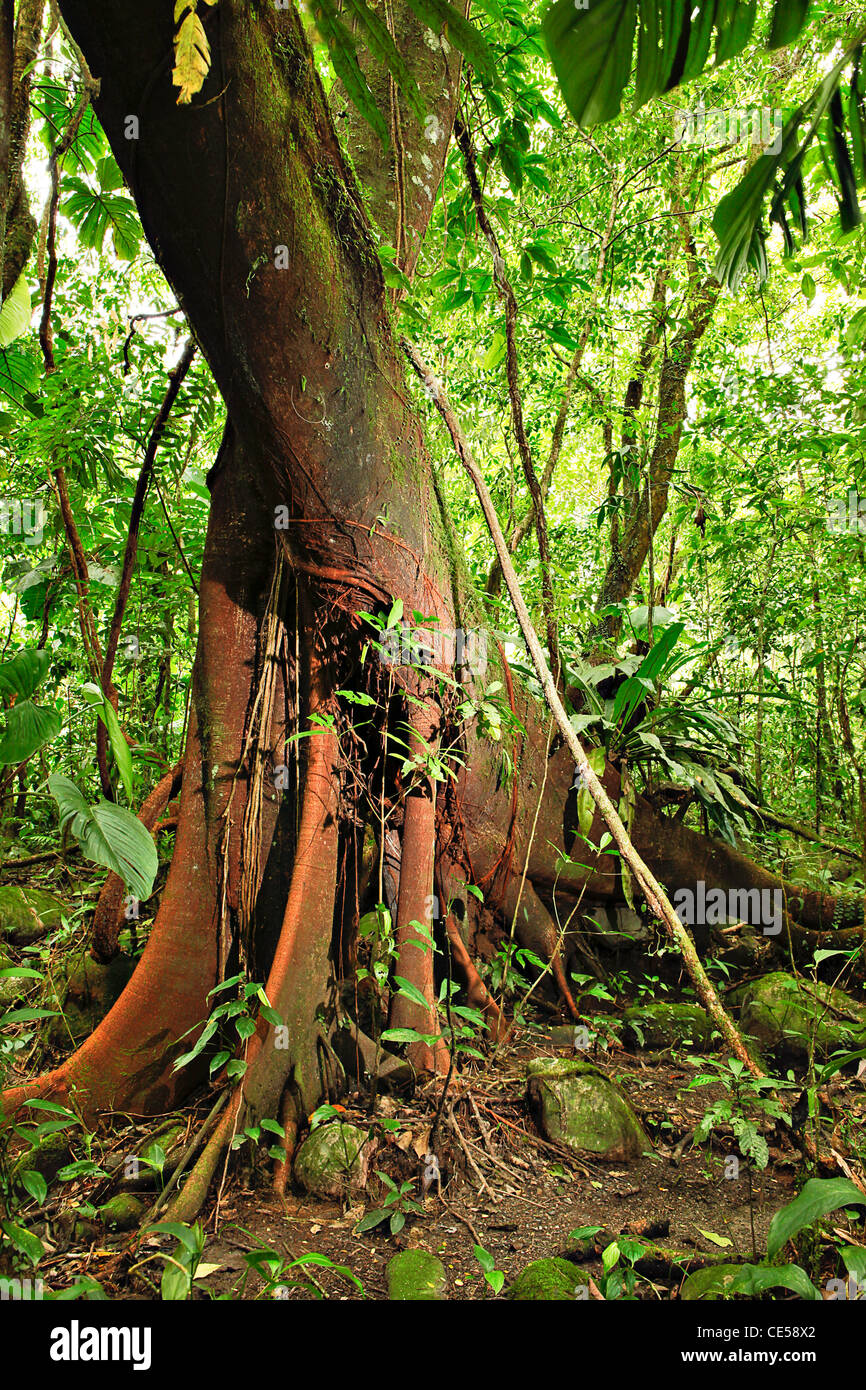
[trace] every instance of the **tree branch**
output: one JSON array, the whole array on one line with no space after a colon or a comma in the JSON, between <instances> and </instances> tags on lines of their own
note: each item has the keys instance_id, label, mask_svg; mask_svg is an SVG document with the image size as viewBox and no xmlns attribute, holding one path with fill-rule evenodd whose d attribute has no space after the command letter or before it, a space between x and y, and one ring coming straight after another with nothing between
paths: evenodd
<instances>
[{"instance_id":1,"label":"tree branch","mask_svg":"<svg viewBox=\"0 0 866 1390\"><path fill-rule=\"evenodd\" d=\"M678 948L697 992L709 1016L731 1050L756 1077L764 1074L749 1053L737 1028L723 1007L698 955L694 942L679 918L663 889L637 852L611 799L590 764L563 705L533 626L490 494L441 383L429 370L414 347L403 338L402 346L407 358L442 416L459 459L473 484L486 520L520 628L549 708L587 788L619 851L640 886L652 911L662 922L672 943Z\"/></svg>"}]
</instances>

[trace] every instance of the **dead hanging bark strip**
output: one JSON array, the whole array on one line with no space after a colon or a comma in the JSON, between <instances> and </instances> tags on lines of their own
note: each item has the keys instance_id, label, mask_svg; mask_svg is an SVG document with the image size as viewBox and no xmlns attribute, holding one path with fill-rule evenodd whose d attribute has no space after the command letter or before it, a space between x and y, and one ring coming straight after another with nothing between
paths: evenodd
<instances>
[{"instance_id":1,"label":"dead hanging bark strip","mask_svg":"<svg viewBox=\"0 0 866 1390\"><path fill-rule=\"evenodd\" d=\"M505 306L506 354L506 367L512 422L526 482L529 489L540 557L542 598L551 663L557 681L561 670L555 615L551 560L543 494L536 472L524 423L516 339L517 301L494 230L487 215L477 171L470 132L461 117L455 121L455 133L463 158L468 182L478 223L491 251L496 286Z\"/></svg>"},{"instance_id":2,"label":"dead hanging bark strip","mask_svg":"<svg viewBox=\"0 0 866 1390\"><path fill-rule=\"evenodd\" d=\"M152 428L134 493L121 574L101 672L101 689L117 710L117 694L112 682L113 669L137 556L137 547L141 521L157 454L172 408L195 355L196 345L191 338L187 343L179 361L169 375L166 392ZM108 765L108 739L106 725L100 719L97 729L97 759L103 794L111 799L113 792Z\"/></svg>"},{"instance_id":3,"label":"dead hanging bark strip","mask_svg":"<svg viewBox=\"0 0 866 1390\"><path fill-rule=\"evenodd\" d=\"M403 338L402 346L410 363L436 405L447 427L459 459L473 484L490 531L517 619L550 710L589 791L620 853L638 882L651 909L662 922L672 942L679 950L700 999L712 1021L731 1050L755 1076L764 1075L749 1053L737 1028L723 1007L697 953L694 942L673 908L663 889L637 852L613 803L593 770L564 708L531 621L489 491L473 457L459 423L448 401L443 385L428 369L415 348Z\"/></svg>"}]
</instances>

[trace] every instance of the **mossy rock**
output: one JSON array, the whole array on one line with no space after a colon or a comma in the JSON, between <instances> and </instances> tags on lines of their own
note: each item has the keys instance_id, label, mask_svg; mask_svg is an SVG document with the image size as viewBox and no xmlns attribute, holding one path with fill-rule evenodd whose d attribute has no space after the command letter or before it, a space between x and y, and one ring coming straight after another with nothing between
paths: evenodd
<instances>
[{"instance_id":1,"label":"mossy rock","mask_svg":"<svg viewBox=\"0 0 866 1390\"><path fill-rule=\"evenodd\" d=\"M570 1261L557 1257L551 1257L533 1261L520 1273L510 1286L506 1295L509 1299L519 1301L573 1301L577 1298L585 1298L588 1287L588 1275L574 1266Z\"/></svg>"},{"instance_id":2,"label":"mossy rock","mask_svg":"<svg viewBox=\"0 0 866 1390\"><path fill-rule=\"evenodd\" d=\"M63 901L48 891L14 885L0 886L0 936L19 946L30 945L60 927L62 914L68 914L69 909Z\"/></svg>"},{"instance_id":3,"label":"mossy rock","mask_svg":"<svg viewBox=\"0 0 866 1390\"><path fill-rule=\"evenodd\" d=\"M140 1225L146 1213L145 1204L130 1193L119 1193L98 1208L100 1219L109 1231L123 1232L135 1229Z\"/></svg>"},{"instance_id":4,"label":"mossy rock","mask_svg":"<svg viewBox=\"0 0 866 1390\"><path fill-rule=\"evenodd\" d=\"M638 1158L652 1146L632 1108L619 1088L592 1064L566 1058L539 1058L527 1066L529 1099L542 1129L548 1138L579 1153L590 1153L607 1160L622 1162Z\"/></svg>"},{"instance_id":5,"label":"mossy rock","mask_svg":"<svg viewBox=\"0 0 866 1390\"><path fill-rule=\"evenodd\" d=\"M624 1035L627 1041L648 1049L662 1049L678 1046L699 1047L704 1050L712 1049L718 1041L712 1039L714 1026L703 1008L698 1005L658 1002L629 1008L624 1015Z\"/></svg>"},{"instance_id":6,"label":"mossy rock","mask_svg":"<svg viewBox=\"0 0 866 1390\"><path fill-rule=\"evenodd\" d=\"M386 1273L389 1299L393 1301L442 1301L446 1299L447 1275L443 1262L434 1255L424 1250L415 1248L400 1252L389 1261Z\"/></svg>"},{"instance_id":7,"label":"mossy rock","mask_svg":"<svg viewBox=\"0 0 866 1390\"><path fill-rule=\"evenodd\" d=\"M351 1193L361 1193L365 1187L369 1168L369 1161L374 1145L365 1131L344 1121L317 1126L301 1145L294 1161L294 1177L301 1187L312 1194L326 1198L341 1198Z\"/></svg>"},{"instance_id":8,"label":"mossy rock","mask_svg":"<svg viewBox=\"0 0 866 1390\"><path fill-rule=\"evenodd\" d=\"M12 1170L13 1185L20 1188L23 1175L31 1172L40 1174L49 1186L56 1177L59 1170L72 1161L72 1156L67 1131L62 1131L47 1135L31 1149L23 1154L17 1161Z\"/></svg>"},{"instance_id":9,"label":"mossy rock","mask_svg":"<svg viewBox=\"0 0 866 1390\"><path fill-rule=\"evenodd\" d=\"M855 1050L866 1047L866 1007L841 990L795 977L785 972L773 972L752 983L743 996L740 1023L741 1029L762 1052L775 1054L781 1062L805 1063L809 1057L810 1039L814 1036L815 1056L825 1059L831 1052L842 1049Z\"/></svg>"},{"instance_id":10,"label":"mossy rock","mask_svg":"<svg viewBox=\"0 0 866 1390\"><path fill-rule=\"evenodd\" d=\"M98 963L87 955L74 957L67 966L66 978L62 985L59 1003L62 1013L49 1021L46 1036L54 1047L65 1048L79 1044L90 1035L116 1002L132 975L136 962L126 955L120 954L107 964Z\"/></svg>"},{"instance_id":11,"label":"mossy rock","mask_svg":"<svg viewBox=\"0 0 866 1390\"><path fill-rule=\"evenodd\" d=\"M31 978L9 977L0 979L0 1012L12 1006L25 995L34 982ZM0 971L16 967L17 962L4 955L0 955Z\"/></svg>"},{"instance_id":12,"label":"mossy rock","mask_svg":"<svg viewBox=\"0 0 866 1390\"><path fill-rule=\"evenodd\" d=\"M117 1192L128 1193L154 1189L172 1175L182 1156L185 1146L188 1125L182 1120L170 1120L159 1129L132 1140L128 1151L120 1157L115 1169ZM165 1159L161 1173L156 1163L158 1156L154 1151L156 1144L162 1149Z\"/></svg>"}]
</instances>

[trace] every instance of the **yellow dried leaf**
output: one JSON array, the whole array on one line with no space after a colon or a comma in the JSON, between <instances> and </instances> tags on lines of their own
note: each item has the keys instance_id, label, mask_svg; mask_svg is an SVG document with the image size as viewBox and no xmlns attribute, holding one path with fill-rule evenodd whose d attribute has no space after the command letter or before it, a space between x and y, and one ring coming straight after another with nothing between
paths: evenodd
<instances>
[{"instance_id":1,"label":"yellow dried leaf","mask_svg":"<svg viewBox=\"0 0 866 1390\"><path fill-rule=\"evenodd\" d=\"M178 104L188 104L196 93L200 91L210 68L210 48L202 23L195 11L191 11L184 20L175 38L175 65L172 77L173 84L179 87Z\"/></svg>"},{"instance_id":2,"label":"yellow dried leaf","mask_svg":"<svg viewBox=\"0 0 866 1390\"><path fill-rule=\"evenodd\" d=\"M423 1159L429 1150L429 1143L432 1126L426 1126L419 1131L412 1145L414 1151L419 1158Z\"/></svg>"}]
</instances>

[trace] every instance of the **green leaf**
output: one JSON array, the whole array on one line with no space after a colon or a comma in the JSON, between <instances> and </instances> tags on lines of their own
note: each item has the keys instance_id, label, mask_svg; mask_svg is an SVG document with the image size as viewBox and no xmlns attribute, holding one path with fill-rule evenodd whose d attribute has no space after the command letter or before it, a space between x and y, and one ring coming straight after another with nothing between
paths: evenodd
<instances>
[{"instance_id":1,"label":"green leaf","mask_svg":"<svg viewBox=\"0 0 866 1390\"><path fill-rule=\"evenodd\" d=\"M809 1302L820 1300L821 1294L811 1282L803 1269L795 1265L781 1266L724 1264L697 1271L685 1280L679 1295L685 1302L717 1297L725 1298L737 1294L755 1299L771 1288L787 1288Z\"/></svg>"},{"instance_id":2,"label":"green leaf","mask_svg":"<svg viewBox=\"0 0 866 1390\"><path fill-rule=\"evenodd\" d=\"M771 1223L767 1243L768 1258L772 1259L797 1233L831 1211L847 1206L855 1205L866 1206L866 1196L847 1178L813 1179L807 1181L802 1190L794 1200L777 1212Z\"/></svg>"},{"instance_id":3,"label":"green leaf","mask_svg":"<svg viewBox=\"0 0 866 1390\"><path fill-rule=\"evenodd\" d=\"M62 203L62 210L77 228L81 245L86 249L102 252L106 235L111 232L113 248L120 259L133 260L139 248L141 230L135 205L127 195L101 190L97 192L77 176L64 179L64 188L70 190Z\"/></svg>"},{"instance_id":4,"label":"green leaf","mask_svg":"<svg viewBox=\"0 0 866 1390\"><path fill-rule=\"evenodd\" d=\"M327 47L330 60L350 99L360 114L378 137L384 149L389 149L389 133L387 124L379 109L358 62L356 40L343 22L331 0L313 0L313 9L318 29Z\"/></svg>"},{"instance_id":5,"label":"green leaf","mask_svg":"<svg viewBox=\"0 0 866 1390\"><path fill-rule=\"evenodd\" d=\"M59 1011L53 1010L30 1008L22 1008L11 1010L3 1014L0 1020L4 1026L19 1022L31 1022L47 1017L56 1016Z\"/></svg>"},{"instance_id":6,"label":"green leaf","mask_svg":"<svg viewBox=\"0 0 866 1390\"><path fill-rule=\"evenodd\" d=\"M572 352L574 352L578 346L578 342L563 324L556 324L546 327L545 332L550 340Z\"/></svg>"},{"instance_id":7,"label":"green leaf","mask_svg":"<svg viewBox=\"0 0 866 1390\"><path fill-rule=\"evenodd\" d=\"M449 41L465 56L483 80L493 86L497 85L496 59L492 50L477 28L466 19L463 14L446 0L407 0L409 7L419 19L437 34L445 27Z\"/></svg>"},{"instance_id":8,"label":"green leaf","mask_svg":"<svg viewBox=\"0 0 866 1390\"><path fill-rule=\"evenodd\" d=\"M840 1251L845 1266L849 1274L853 1275L859 1284L866 1285L866 1250L861 1246L842 1246Z\"/></svg>"},{"instance_id":9,"label":"green leaf","mask_svg":"<svg viewBox=\"0 0 866 1390\"><path fill-rule=\"evenodd\" d=\"M500 330L496 330L490 345L481 360L483 370L492 370L499 366L505 356L506 350L506 339L504 333Z\"/></svg>"},{"instance_id":10,"label":"green leaf","mask_svg":"<svg viewBox=\"0 0 866 1390\"><path fill-rule=\"evenodd\" d=\"M0 662L0 692L22 699L30 698L46 676L51 658L47 651L27 648L18 652L8 660Z\"/></svg>"},{"instance_id":11,"label":"green leaf","mask_svg":"<svg viewBox=\"0 0 866 1390\"><path fill-rule=\"evenodd\" d=\"M387 1041L403 1043L424 1042L432 1046L438 1041L438 1036L425 1034L410 1028L399 1028L386 1029L381 1035L382 1041Z\"/></svg>"},{"instance_id":12,"label":"green leaf","mask_svg":"<svg viewBox=\"0 0 866 1390\"><path fill-rule=\"evenodd\" d=\"M28 1193L40 1205L44 1202L47 1195L48 1188L46 1180L42 1174L36 1171L25 1171L21 1176L21 1182Z\"/></svg>"},{"instance_id":13,"label":"green leaf","mask_svg":"<svg viewBox=\"0 0 866 1390\"><path fill-rule=\"evenodd\" d=\"M132 757L129 745L124 736L116 713L109 699L95 683L87 682L81 687L88 703L96 709L98 716L107 728L110 746L115 758L122 783L128 799L132 802L134 798Z\"/></svg>"},{"instance_id":14,"label":"green leaf","mask_svg":"<svg viewBox=\"0 0 866 1390\"><path fill-rule=\"evenodd\" d=\"M793 239L787 220L786 205L794 211L802 234L806 229L801 170L805 154L837 90L839 81L851 57L846 53L839 60L816 91L795 110L783 128L779 152L762 154L734 190L721 200L713 217L712 226L719 242L715 274L734 291L739 287L748 268L755 268L760 279L766 278L767 266L761 222L764 205L774 187L769 217L781 225L788 250L793 249ZM811 122L801 142L799 135L800 127L809 117Z\"/></svg>"},{"instance_id":15,"label":"green leaf","mask_svg":"<svg viewBox=\"0 0 866 1390\"><path fill-rule=\"evenodd\" d=\"M26 331L29 326L31 315L31 297L25 274L22 272L0 309L0 348L5 348Z\"/></svg>"},{"instance_id":16,"label":"green leaf","mask_svg":"<svg viewBox=\"0 0 866 1390\"><path fill-rule=\"evenodd\" d=\"M418 987L400 976L394 976L395 982L399 987L399 992L402 996L407 997L426 1011L429 1011L430 1006L424 995Z\"/></svg>"},{"instance_id":17,"label":"green leaf","mask_svg":"<svg viewBox=\"0 0 866 1390\"><path fill-rule=\"evenodd\" d=\"M672 650L685 628L685 624L681 622L676 622L667 627L660 638L656 641L638 669L637 675L653 681L657 680Z\"/></svg>"},{"instance_id":18,"label":"green leaf","mask_svg":"<svg viewBox=\"0 0 866 1390\"><path fill-rule=\"evenodd\" d=\"M1 1221L0 1229L5 1234L12 1246L26 1256L35 1267L45 1254L44 1246L40 1240L27 1229L10 1221Z\"/></svg>"},{"instance_id":19,"label":"green leaf","mask_svg":"<svg viewBox=\"0 0 866 1390\"><path fill-rule=\"evenodd\" d=\"M191 1290L191 1277L189 1272L175 1263L166 1263L161 1280L160 1287L162 1301L185 1301L188 1297Z\"/></svg>"},{"instance_id":20,"label":"green leaf","mask_svg":"<svg viewBox=\"0 0 866 1390\"><path fill-rule=\"evenodd\" d=\"M27 699L14 705L5 712L5 727L0 735L0 764L16 765L25 761L43 746L58 736L62 725L61 717L54 708L37 706Z\"/></svg>"},{"instance_id":21,"label":"green leaf","mask_svg":"<svg viewBox=\"0 0 866 1390\"><path fill-rule=\"evenodd\" d=\"M362 1217L354 1228L355 1233L360 1233L372 1229L388 1218L389 1212L385 1210L378 1210L368 1213Z\"/></svg>"},{"instance_id":22,"label":"green leaf","mask_svg":"<svg viewBox=\"0 0 866 1390\"><path fill-rule=\"evenodd\" d=\"M281 1138L285 1138L285 1134L284 1127L275 1120L270 1118L266 1118L261 1121L261 1129L274 1134Z\"/></svg>"},{"instance_id":23,"label":"green leaf","mask_svg":"<svg viewBox=\"0 0 866 1390\"><path fill-rule=\"evenodd\" d=\"M48 787L60 810L62 829L69 825L86 858L117 873L132 894L140 900L145 900L150 896L158 867L158 857L152 836L137 817L127 809L101 799L92 808L73 782L60 774L54 774L48 778Z\"/></svg>"},{"instance_id":24,"label":"green leaf","mask_svg":"<svg viewBox=\"0 0 866 1390\"><path fill-rule=\"evenodd\" d=\"M720 1236L714 1232L696 1227L701 1235L715 1245L722 1248L730 1247L733 1243L731 1239L726 1237Z\"/></svg>"},{"instance_id":25,"label":"green leaf","mask_svg":"<svg viewBox=\"0 0 866 1390\"><path fill-rule=\"evenodd\" d=\"M786 46L794 42L802 30L806 20L810 6L810 0L776 0L768 43L768 48L773 49Z\"/></svg>"},{"instance_id":26,"label":"green leaf","mask_svg":"<svg viewBox=\"0 0 866 1390\"><path fill-rule=\"evenodd\" d=\"M590 791L587 787L580 787L577 798L577 812L580 831L585 837L590 834L595 814L595 802ZM599 777L603 776L606 760L604 748L592 748L587 755L587 759L592 770Z\"/></svg>"},{"instance_id":27,"label":"green leaf","mask_svg":"<svg viewBox=\"0 0 866 1390\"><path fill-rule=\"evenodd\" d=\"M545 13L542 30L565 103L578 124L588 127L614 118L620 111L623 93L630 76L632 51L638 14L637 0L601 0L584 10L577 10L573 0L556 0Z\"/></svg>"},{"instance_id":28,"label":"green leaf","mask_svg":"<svg viewBox=\"0 0 866 1390\"><path fill-rule=\"evenodd\" d=\"M594 0L579 9L573 0L554 0L543 17L542 30L565 103L578 124L588 127L617 117L631 76L633 51L636 43L635 109L654 97L701 73L708 63L714 28L716 32L716 65L724 63L742 52L752 36L757 7L754 0ZM777 0L768 41L773 48L792 42L801 31L808 13L808 0Z\"/></svg>"},{"instance_id":29,"label":"green leaf","mask_svg":"<svg viewBox=\"0 0 866 1390\"><path fill-rule=\"evenodd\" d=\"M195 1228L191 1228L179 1222L165 1221L146 1228L146 1233L167 1234L175 1237L190 1254L195 1255L200 1250L200 1242Z\"/></svg>"}]
</instances>

